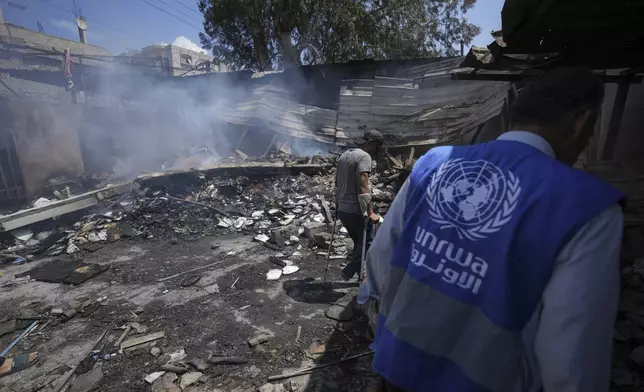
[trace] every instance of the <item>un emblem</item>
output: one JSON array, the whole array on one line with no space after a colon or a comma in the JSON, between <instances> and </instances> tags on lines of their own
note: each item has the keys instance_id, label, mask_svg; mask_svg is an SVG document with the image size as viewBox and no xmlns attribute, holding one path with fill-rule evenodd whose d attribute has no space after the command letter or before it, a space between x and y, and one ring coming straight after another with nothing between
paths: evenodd
<instances>
[{"instance_id":1,"label":"un emblem","mask_svg":"<svg viewBox=\"0 0 644 392\"><path fill-rule=\"evenodd\" d=\"M519 179L511 172L504 172L495 165L484 160L468 161L458 158L443 163L433 175L426 191L426 197L431 218L440 225L440 229L454 228L461 239L476 240L485 238L491 234L496 232L512 218L512 214L517 205L521 190Z\"/></svg>"}]
</instances>

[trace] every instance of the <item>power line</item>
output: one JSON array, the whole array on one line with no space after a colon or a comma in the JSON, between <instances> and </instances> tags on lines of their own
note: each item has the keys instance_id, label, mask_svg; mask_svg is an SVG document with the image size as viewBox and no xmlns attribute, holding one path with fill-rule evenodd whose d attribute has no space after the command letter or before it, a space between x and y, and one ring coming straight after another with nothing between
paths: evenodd
<instances>
[{"instance_id":1,"label":"power line","mask_svg":"<svg viewBox=\"0 0 644 392\"><path fill-rule=\"evenodd\" d=\"M156 0L159 2L166 5L166 6L175 11L191 19L192 20L194 20L195 17L186 13L186 12L179 9L167 3L163 0Z\"/></svg>"},{"instance_id":2,"label":"power line","mask_svg":"<svg viewBox=\"0 0 644 392\"><path fill-rule=\"evenodd\" d=\"M178 0L172 0L186 8L187 9L199 15L200 16L202 16L201 12L197 11L192 8L191 8L180 1Z\"/></svg>"},{"instance_id":3,"label":"power line","mask_svg":"<svg viewBox=\"0 0 644 392\"><path fill-rule=\"evenodd\" d=\"M161 8L154 4L149 2L148 0L140 0L143 2L154 8L184 23L185 24L197 29L201 29L201 27L198 27L189 22L188 22L181 18L173 14L162 8Z\"/></svg>"},{"instance_id":4,"label":"power line","mask_svg":"<svg viewBox=\"0 0 644 392\"><path fill-rule=\"evenodd\" d=\"M120 33L131 36L132 37L136 37L133 35L125 31L118 29L106 24L96 20L85 18L89 21L98 25L100 25L107 28ZM73 15L73 12L70 10L55 4L50 3L46 0L39 0L43 3L52 7L71 14Z\"/></svg>"}]
</instances>

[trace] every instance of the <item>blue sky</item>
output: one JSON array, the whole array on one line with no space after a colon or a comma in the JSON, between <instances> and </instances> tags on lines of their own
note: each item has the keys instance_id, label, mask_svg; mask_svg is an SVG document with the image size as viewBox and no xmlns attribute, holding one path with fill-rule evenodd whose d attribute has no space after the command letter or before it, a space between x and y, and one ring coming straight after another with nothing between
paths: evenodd
<instances>
[{"instance_id":1,"label":"blue sky","mask_svg":"<svg viewBox=\"0 0 644 392\"><path fill-rule=\"evenodd\" d=\"M105 47L113 54L119 54L130 49L136 49L149 45L163 42L178 44L182 46L196 48L199 42L198 34L201 29L200 15L197 6L197 0L76 0L76 4L88 21L88 43ZM45 33L73 40L78 39L75 23L75 18L72 12L73 0L0 0L6 21L38 31L37 21L42 23ZM478 0L474 9L468 13L468 19L481 27L482 33L474 40L473 45L485 46L491 42L489 31L500 28L500 14L503 0ZM27 7L23 10L12 6L8 2Z\"/></svg>"}]
</instances>

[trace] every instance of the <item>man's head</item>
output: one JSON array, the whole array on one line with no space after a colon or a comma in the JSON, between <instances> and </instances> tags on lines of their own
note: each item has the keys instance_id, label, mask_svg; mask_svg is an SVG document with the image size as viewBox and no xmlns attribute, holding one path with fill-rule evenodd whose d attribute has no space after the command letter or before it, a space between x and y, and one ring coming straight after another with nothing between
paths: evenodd
<instances>
[{"instance_id":1,"label":"man's head","mask_svg":"<svg viewBox=\"0 0 644 392\"><path fill-rule=\"evenodd\" d=\"M375 130L367 130L363 135L361 139L357 140L356 144L362 149L367 152L372 156L376 156L382 146L384 142L384 138L382 134Z\"/></svg>"},{"instance_id":2,"label":"man's head","mask_svg":"<svg viewBox=\"0 0 644 392\"><path fill-rule=\"evenodd\" d=\"M556 155L557 159L564 163L571 165L575 163L579 155L586 147L592 135L604 94L604 87L602 81L587 68L561 68L549 72L531 83L521 90L516 101L511 110L512 129L529 131L539 134L550 143Z\"/></svg>"}]
</instances>

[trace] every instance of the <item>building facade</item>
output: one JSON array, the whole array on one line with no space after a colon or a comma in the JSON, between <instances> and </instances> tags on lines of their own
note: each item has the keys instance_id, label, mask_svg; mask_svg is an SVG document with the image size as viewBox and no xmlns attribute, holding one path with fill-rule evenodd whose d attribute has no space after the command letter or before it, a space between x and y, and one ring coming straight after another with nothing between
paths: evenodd
<instances>
[{"instance_id":1,"label":"building facade","mask_svg":"<svg viewBox=\"0 0 644 392\"><path fill-rule=\"evenodd\" d=\"M174 45L155 44L145 47L141 49L127 52L120 57L124 63L149 67L151 71L160 75L171 76L187 76L203 74L215 72L226 72L229 70L223 65L213 63L213 57L201 52L195 51Z\"/></svg>"}]
</instances>

